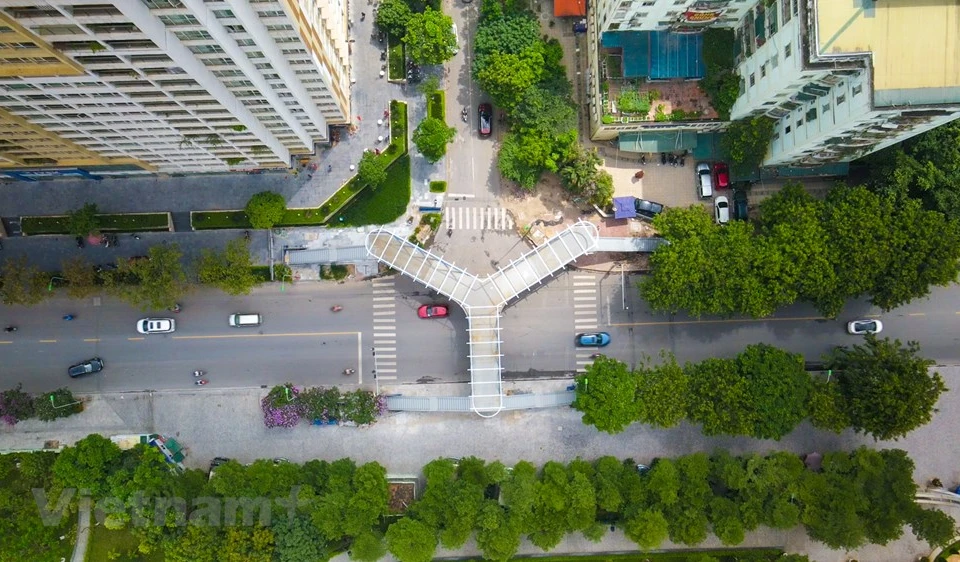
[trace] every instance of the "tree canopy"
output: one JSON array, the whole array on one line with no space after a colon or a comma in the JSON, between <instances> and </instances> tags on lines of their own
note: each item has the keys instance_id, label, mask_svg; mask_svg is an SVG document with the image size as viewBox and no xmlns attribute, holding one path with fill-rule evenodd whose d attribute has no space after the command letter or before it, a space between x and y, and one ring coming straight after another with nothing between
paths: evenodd
<instances>
[{"instance_id":1,"label":"tree canopy","mask_svg":"<svg viewBox=\"0 0 960 562\"><path fill-rule=\"evenodd\" d=\"M637 384L637 377L628 369L626 364L602 355L588 366L586 373L577 377L577 392L573 407L583 413L583 422L596 426L598 430L616 434L622 431L630 424L638 419Z\"/></svg>"},{"instance_id":2,"label":"tree canopy","mask_svg":"<svg viewBox=\"0 0 960 562\"><path fill-rule=\"evenodd\" d=\"M245 211L249 221L253 228L260 229L269 229L281 221L286 210L286 203L282 195L278 193L270 191L264 191L253 195L245 207Z\"/></svg>"},{"instance_id":3,"label":"tree canopy","mask_svg":"<svg viewBox=\"0 0 960 562\"><path fill-rule=\"evenodd\" d=\"M387 177L386 169L387 165L385 159L379 157L372 152L368 151L364 152L359 163L357 176L359 181L363 184L367 184L372 188L376 188L383 184Z\"/></svg>"},{"instance_id":4,"label":"tree canopy","mask_svg":"<svg viewBox=\"0 0 960 562\"><path fill-rule=\"evenodd\" d=\"M203 249L196 265L199 282L212 285L231 295L240 295L249 294L252 289L261 284L260 280L253 272L253 261L250 255L249 244L245 239L236 239L228 242L226 248L220 252L210 249Z\"/></svg>"},{"instance_id":5,"label":"tree canopy","mask_svg":"<svg viewBox=\"0 0 960 562\"><path fill-rule=\"evenodd\" d=\"M408 23L413 14L408 4L405 0L383 0L379 3L376 13L375 22L377 26L393 36L399 37L403 37Z\"/></svg>"},{"instance_id":6,"label":"tree canopy","mask_svg":"<svg viewBox=\"0 0 960 562\"><path fill-rule=\"evenodd\" d=\"M98 231L100 227L99 212L97 205L92 203L86 203L79 209L67 213L67 226L69 233L74 236L85 237Z\"/></svg>"},{"instance_id":7,"label":"tree canopy","mask_svg":"<svg viewBox=\"0 0 960 562\"><path fill-rule=\"evenodd\" d=\"M456 137L456 129L447 125L442 119L431 117L426 117L416 128L413 133L413 141L417 148L426 158L429 162L434 163L438 161L446 153L447 145Z\"/></svg>"},{"instance_id":8,"label":"tree canopy","mask_svg":"<svg viewBox=\"0 0 960 562\"><path fill-rule=\"evenodd\" d=\"M452 28L453 22L452 18L428 6L423 13L413 13L407 21L405 34L403 40L407 48L407 55L414 61L420 64L441 64L453 57L457 48L457 41Z\"/></svg>"},{"instance_id":9,"label":"tree canopy","mask_svg":"<svg viewBox=\"0 0 960 562\"><path fill-rule=\"evenodd\" d=\"M164 310L173 308L180 299L190 288L181 260L182 254L177 244L162 244L151 247L144 258L118 261L116 270L104 273L104 281L107 288L111 293L143 310Z\"/></svg>"},{"instance_id":10,"label":"tree canopy","mask_svg":"<svg viewBox=\"0 0 960 562\"><path fill-rule=\"evenodd\" d=\"M729 155L732 169L735 174L747 175L755 171L762 163L769 149L776 122L772 119L763 115L741 119L731 123L720 140L721 148ZM725 79L721 73L718 85L718 91L723 92Z\"/></svg>"}]
</instances>

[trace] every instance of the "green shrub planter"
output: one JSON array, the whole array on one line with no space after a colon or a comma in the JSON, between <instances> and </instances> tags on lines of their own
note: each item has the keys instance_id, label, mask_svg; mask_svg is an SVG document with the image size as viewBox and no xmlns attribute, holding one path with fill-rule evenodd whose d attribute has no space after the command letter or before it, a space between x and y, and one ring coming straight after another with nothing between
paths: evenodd
<instances>
[{"instance_id":1,"label":"green shrub planter","mask_svg":"<svg viewBox=\"0 0 960 562\"><path fill-rule=\"evenodd\" d=\"M428 116L439 119L445 122L445 95L443 91L435 91L428 95Z\"/></svg>"},{"instance_id":2,"label":"green shrub planter","mask_svg":"<svg viewBox=\"0 0 960 562\"><path fill-rule=\"evenodd\" d=\"M404 44L400 38L388 34L388 79L392 81L401 81L405 80L406 74L405 51Z\"/></svg>"},{"instance_id":3,"label":"green shrub planter","mask_svg":"<svg viewBox=\"0 0 960 562\"><path fill-rule=\"evenodd\" d=\"M446 192L447 185L447 181L430 181L429 188L430 192L437 193L442 193Z\"/></svg>"},{"instance_id":4,"label":"green shrub planter","mask_svg":"<svg viewBox=\"0 0 960 562\"><path fill-rule=\"evenodd\" d=\"M132 213L130 214L103 214L97 215L99 226L98 230L102 232L121 233L160 231L171 231L171 222L169 213ZM69 234L69 218L65 216L26 216L21 218L21 230L24 235L56 235Z\"/></svg>"}]
</instances>

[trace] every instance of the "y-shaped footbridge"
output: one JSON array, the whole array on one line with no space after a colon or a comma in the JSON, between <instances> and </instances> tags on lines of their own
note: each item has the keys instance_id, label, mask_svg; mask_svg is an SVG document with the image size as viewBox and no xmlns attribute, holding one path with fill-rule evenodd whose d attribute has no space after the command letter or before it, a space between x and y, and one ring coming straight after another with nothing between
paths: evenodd
<instances>
[{"instance_id":1,"label":"y-shaped footbridge","mask_svg":"<svg viewBox=\"0 0 960 562\"><path fill-rule=\"evenodd\" d=\"M471 383L471 409L483 417L493 417L503 409L500 321L502 309L510 301L584 255L597 249L599 237L598 228L592 223L579 221L491 275L480 278L391 232L382 229L368 234L365 247L371 256L452 300L464 309L468 322Z\"/></svg>"}]
</instances>

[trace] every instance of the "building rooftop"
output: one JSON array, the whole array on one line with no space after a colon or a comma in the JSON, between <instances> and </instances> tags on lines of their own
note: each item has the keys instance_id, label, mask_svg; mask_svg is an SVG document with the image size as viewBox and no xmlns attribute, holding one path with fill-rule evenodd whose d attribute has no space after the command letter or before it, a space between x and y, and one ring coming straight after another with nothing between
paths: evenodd
<instances>
[{"instance_id":1,"label":"building rooftop","mask_svg":"<svg viewBox=\"0 0 960 562\"><path fill-rule=\"evenodd\" d=\"M879 93L884 90L902 90L949 88L960 88L960 0L927 0L921 3L914 0L821 0L817 2L818 51L822 56L873 52L874 90Z\"/></svg>"}]
</instances>

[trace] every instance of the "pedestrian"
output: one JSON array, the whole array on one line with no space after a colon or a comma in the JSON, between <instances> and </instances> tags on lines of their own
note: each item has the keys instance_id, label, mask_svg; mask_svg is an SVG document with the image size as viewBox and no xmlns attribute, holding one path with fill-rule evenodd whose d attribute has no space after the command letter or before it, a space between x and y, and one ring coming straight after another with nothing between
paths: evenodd
<instances>
[{"instance_id":1,"label":"pedestrian","mask_svg":"<svg viewBox=\"0 0 960 562\"><path fill-rule=\"evenodd\" d=\"M328 163L327 171L328 173L332 172L332 165L329 165Z\"/></svg>"},{"instance_id":2,"label":"pedestrian","mask_svg":"<svg viewBox=\"0 0 960 562\"><path fill-rule=\"evenodd\" d=\"M375 153L378 157L380 154L380 149L378 148L376 150L375 148Z\"/></svg>"},{"instance_id":3,"label":"pedestrian","mask_svg":"<svg viewBox=\"0 0 960 562\"><path fill-rule=\"evenodd\" d=\"M358 122L362 122L362 120L361 115L360 117L358 114L357 119Z\"/></svg>"}]
</instances>

